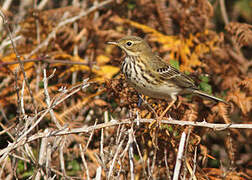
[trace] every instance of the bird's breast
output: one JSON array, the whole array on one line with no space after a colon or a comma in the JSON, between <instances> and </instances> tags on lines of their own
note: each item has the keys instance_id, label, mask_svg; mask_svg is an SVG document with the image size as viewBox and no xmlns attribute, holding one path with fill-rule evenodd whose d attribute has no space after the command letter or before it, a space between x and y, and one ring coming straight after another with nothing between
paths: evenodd
<instances>
[{"instance_id":1,"label":"bird's breast","mask_svg":"<svg viewBox=\"0 0 252 180\"><path fill-rule=\"evenodd\" d=\"M166 82L162 82L155 74L138 59L137 58L139 57L126 57L123 62L121 68L122 71L125 76L128 83L140 93L144 94L144 95L156 98L164 99L168 99L171 95L175 95L178 91L177 87L173 87L173 86Z\"/></svg>"}]
</instances>

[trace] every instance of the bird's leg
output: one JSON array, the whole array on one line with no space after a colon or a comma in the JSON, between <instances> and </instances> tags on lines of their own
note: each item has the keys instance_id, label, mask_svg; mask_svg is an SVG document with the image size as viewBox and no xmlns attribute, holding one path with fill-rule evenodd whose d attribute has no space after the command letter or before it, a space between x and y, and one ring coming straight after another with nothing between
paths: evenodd
<instances>
[{"instance_id":1,"label":"bird's leg","mask_svg":"<svg viewBox=\"0 0 252 180\"><path fill-rule=\"evenodd\" d=\"M178 98L178 103L176 107L177 108L179 108L182 102L182 97L180 95Z\"/></svg>"},{"instance_id":2,"label":"bird's leg","mask_svg":"<svg viewBox=\"0 0 252 180\"><path fill-rule=\"evenodd\" d=\"M157 117L149 126L150 129L153 125L153 123L154 125L157 121L159 126L161 125L161 121L162 119L170 108L174 105L177 99L177 97L176 96L172 96L172 101L163 112L161 115L162 116Z\"/></svg>"},{"instance_id":3,"label":"bird's leg","mask_svg":"<svg viewBox=\"0 0 252 180\"><path fill-rule=\"evenodd\" d=\"M147 101L145 96L142 97L139 93L139 97L138 106L139 108L142 104L142 103L146 104L149 108L154 114L157 119L158 116L156 112L153 108Z\"/></svg>"},{"instance_id":4,"label":"bird's leg","mask_svg":"<svg viewBox=\"0 0 252 180\"><path fill-rule=\"evenodd\" d=\"M140 94L139 93L138 97L139 95L138 104L137 106L140 107L144 101L144 100Z\"/></svg>"},{"instance_id":5,"label":"bird's leg","mask_svg":"<svg viewBox=\"0 0 252 180\"><path fill-rule=\"evenodd\" d=\"M163 118L169 109L175 104L176 100L177 99L173 100L172 101L163 112L161 115L160 117L159 115L159 119Z\"/></svg>"}]
</instances>

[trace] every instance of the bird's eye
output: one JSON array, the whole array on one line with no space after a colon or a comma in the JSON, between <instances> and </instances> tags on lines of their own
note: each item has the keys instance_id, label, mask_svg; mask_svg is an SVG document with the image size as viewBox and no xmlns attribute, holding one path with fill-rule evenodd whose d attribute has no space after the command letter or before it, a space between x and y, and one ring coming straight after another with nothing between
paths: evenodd
<instances>
[{"instance_id":1,"label":"bird's eye","mask_svg":"<svg viewBox=\"0 0 252 180\"><path fill-rule=\"evenodd\" d=\"M128 46L131 46L132 44L133 43L129 41L125 44Z\"/></svg>"}]
</instances>

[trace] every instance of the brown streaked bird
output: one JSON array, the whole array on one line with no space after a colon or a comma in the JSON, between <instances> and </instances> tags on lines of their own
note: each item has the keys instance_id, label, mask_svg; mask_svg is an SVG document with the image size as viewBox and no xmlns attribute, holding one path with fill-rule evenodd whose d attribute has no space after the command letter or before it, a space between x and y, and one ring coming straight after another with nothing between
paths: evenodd
<instances>
[{"instance_id":1,"label":"brown streaked bird","mask_svg":"<svg viewBox=\"0 0 252 180\"><path fill-rule=\"evenodd\" d=\"M164 61L159 56L152 52L151 47L142 38L134 36L126 36L119 40L114 42L108 42L108 44L115 45L119 47L125 52L126 56L122 64L121 69L125 76L129 84L135 88L138 92L150 97L162 99L172 99L172 101L163 114L176 102L178 95L188 94L192 94L207 98L218 102L222 102L227 103L221 99L203 92L197 87L192 79L187 75L181 72Z\"/></svg>"}]
</instances>

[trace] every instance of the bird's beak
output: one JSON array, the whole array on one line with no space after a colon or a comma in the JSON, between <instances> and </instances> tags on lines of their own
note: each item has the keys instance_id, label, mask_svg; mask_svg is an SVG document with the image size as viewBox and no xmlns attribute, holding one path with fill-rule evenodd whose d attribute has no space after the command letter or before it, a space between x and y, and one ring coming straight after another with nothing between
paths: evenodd
<instances>
[{"instance_id":1,"label":"bird's beak","mask_svg":"<svg viewBox=\"0 0 252 180\"><path fill-rule=\"evenodd\" d=\"M114 45L118 46L118 43L117 42L109 41L111 42L107 42L107 44Z\"/></svg>"}]
</instances>

